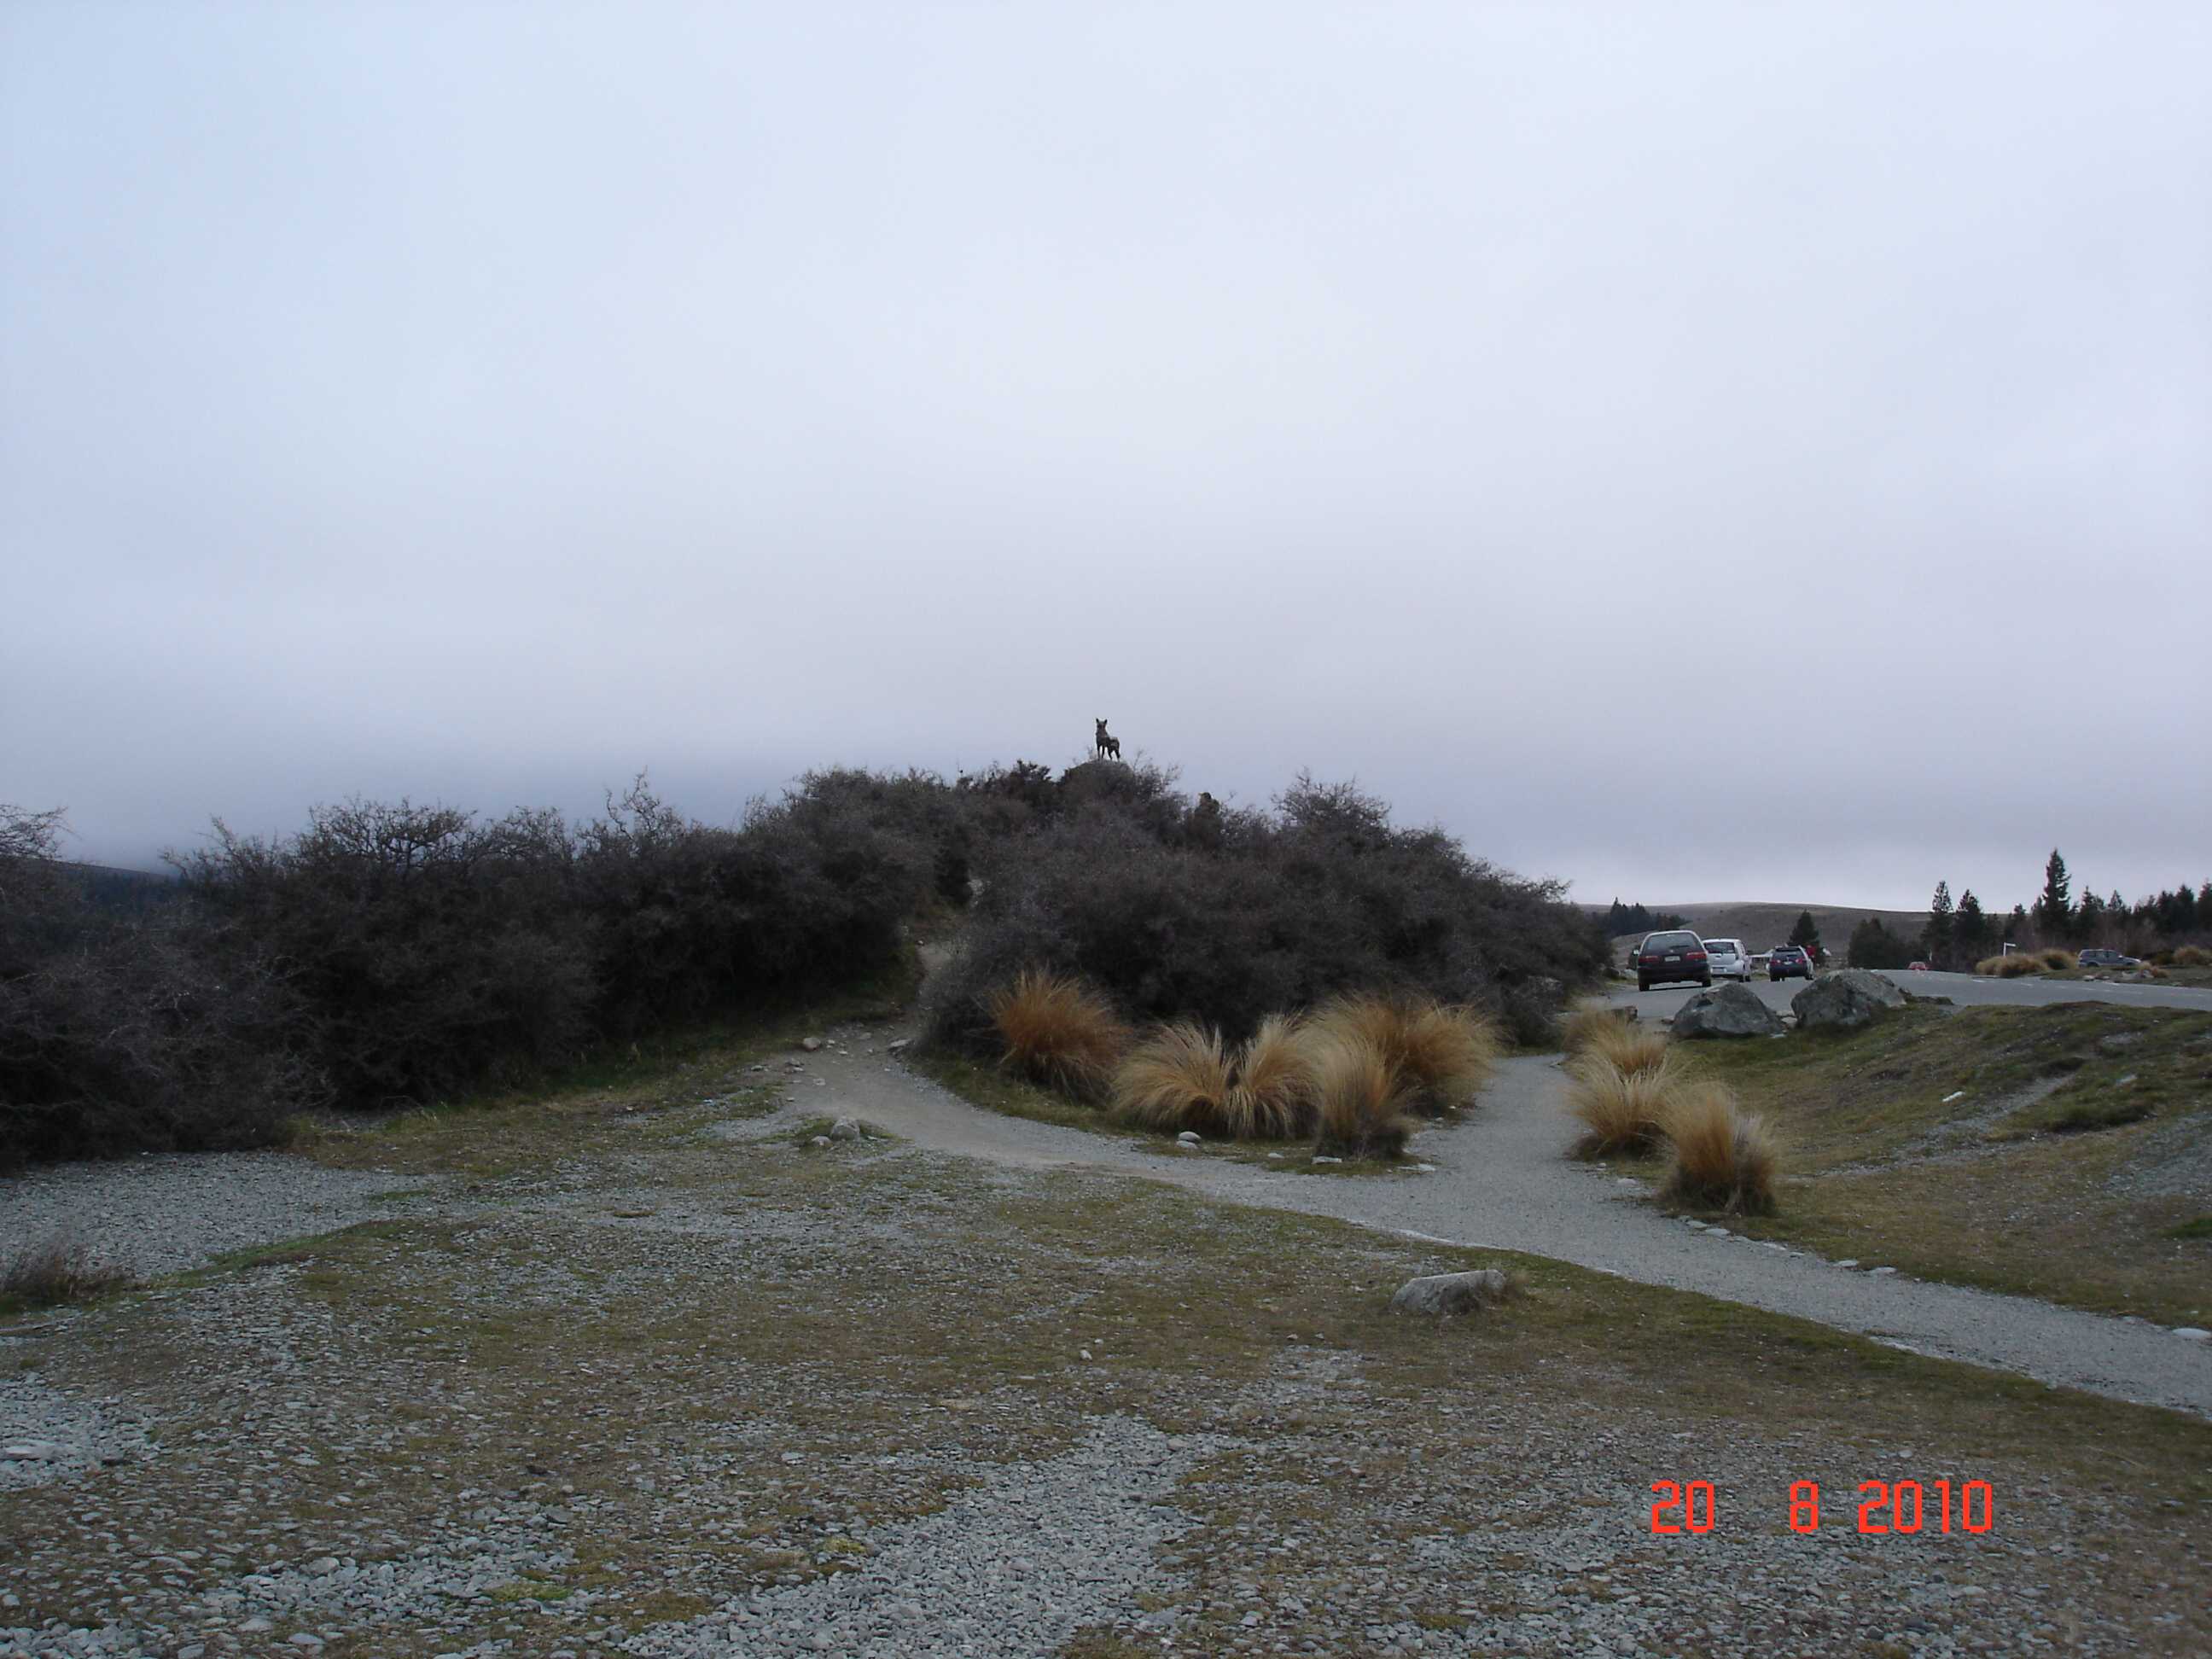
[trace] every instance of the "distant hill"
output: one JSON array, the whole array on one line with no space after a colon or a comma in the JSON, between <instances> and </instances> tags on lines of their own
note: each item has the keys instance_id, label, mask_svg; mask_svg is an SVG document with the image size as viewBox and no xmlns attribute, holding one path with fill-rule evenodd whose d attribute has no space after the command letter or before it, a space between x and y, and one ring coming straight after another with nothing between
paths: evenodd
<instances>
[{"instance_id":1,"label":"distant hill","mask_svg":"<svg viewBox=\"0 0 2212 1659\"><path fill-rule=\"evenodd\" d=\"M139 910L169 901L179 890L176 878L172 872L151 872L86 863L70 863L66 867L82 884L93 905L104 909Z\"/></svg>"}]
</instances>

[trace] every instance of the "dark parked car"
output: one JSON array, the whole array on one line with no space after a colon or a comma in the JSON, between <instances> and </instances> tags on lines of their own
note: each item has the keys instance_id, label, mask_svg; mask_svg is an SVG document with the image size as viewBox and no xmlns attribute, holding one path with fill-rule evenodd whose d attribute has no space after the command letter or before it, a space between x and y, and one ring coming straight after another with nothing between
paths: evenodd
<instances>
[{"instance_id":1,"label":"dark parked car","mask_svg":"<svg viewBox=\"0 0 2212 1659\"><path fill-rule=\"evenodd\" d=\"M1776 945L1768 953L1767 965L1770 982L1792 977L1813 978L1814 970L1809 954L1803 948L1792 945Z\"/></svg>"},{"instance_id":2,"label":"dark parked car","mask_svg":"<svg viewBox=\"0 0 2212 1659\"><path fill-rule=\"evenodd\" d=\"M1636 957L1639 990L1649 990L1655 984L1686 981L1709 986L1712 983L1711 966L1702 940L1695 933L1685 930L1650 933L1644 939Z\"/></svg>"},{"instance_id":3,"label":"dark parked car","mask_svg":"<svg viewBox=\"0 0 2212 1659\"><path fill-rule=\"evenodd\" d=\"M2100 948L2084 949L2079 955L2079 965L2083 968L2129 969L2141 966L2140 960L2117 951Z\"/></svg>"}]
</instances>

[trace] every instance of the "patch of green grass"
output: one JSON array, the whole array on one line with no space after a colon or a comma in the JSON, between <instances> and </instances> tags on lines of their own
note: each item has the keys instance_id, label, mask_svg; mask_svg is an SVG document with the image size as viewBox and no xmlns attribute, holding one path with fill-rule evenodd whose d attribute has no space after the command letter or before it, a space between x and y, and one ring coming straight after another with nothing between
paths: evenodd
<instances>
[{"instance_id":1,"label":"patch of green grass","mask_svg":"<svg viewBox=\"0 0 2212 1659\"><path fill-rule=\"evenodd\" d=\"M2200 1239L2212 1239L2212 1215L2196 1218L2167 1230L2166 1236L2170 1238L2187 1240Z\"/></svg>"},{"instance_id":2,"label":"patch of green grass","mask_svg":"<svg viewBox=\"0 0 2212 1659\"><path fill-rule=\"evenodd\" d=\"M2168 1323L2197 1323L2212 1304L2200 1262L2178 1249L2169 1231L2196 1207L2136 1179L2212 1140L2212 1014L2088 1002L2038 1008L1907 1009L1860 1031L1700 1051L1699 1071L1725 1079L1782 1137L1795 1177L1782 1186L1779 1215L1746 1230L1823 1253L1892 1264L1917 1275L2052 1299L2103 1312L2133 1312Z\"/></svg>"},{"instance_id":3,"label":"patch of green grass","mask_svg":"<svg viewBox=\"0 0 2212 1659\"><path fill-rule=\"evenodd\" d=\"M972 1104L1002 1115L1084 1130L1129 1142L1149 1139L1143 1132L1125 1128L1115 1123L1099 1109L1079 1103L1001 1070L958 1054L933 1050L907 1056L909 1066Z\"/></svg>"}]
</instances>

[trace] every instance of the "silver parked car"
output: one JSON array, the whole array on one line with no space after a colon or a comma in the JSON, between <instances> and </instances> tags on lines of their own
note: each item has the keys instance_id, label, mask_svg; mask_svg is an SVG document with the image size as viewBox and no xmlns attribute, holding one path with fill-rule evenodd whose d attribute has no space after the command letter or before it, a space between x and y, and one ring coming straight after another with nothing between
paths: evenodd
<instances>
[{"instance_id":1,"label":"silver parked car","mask_svg":"<svg viewBox=\"0 0 2212 1659\"><path fill-rule=\"evenodd\" d=\"M1753 978L1753 961L1740 939L1708 939L1704 941L1712 976L1717 979L1728 978L1747 983Z\"/></svg>"}]
</instances>

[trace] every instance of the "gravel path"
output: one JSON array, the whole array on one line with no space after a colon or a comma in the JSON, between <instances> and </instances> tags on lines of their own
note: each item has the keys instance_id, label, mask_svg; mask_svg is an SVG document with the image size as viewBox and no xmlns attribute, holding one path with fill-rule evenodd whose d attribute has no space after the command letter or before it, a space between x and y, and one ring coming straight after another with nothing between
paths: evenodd
<instances>
[{"instance_id":1,"label":"gravel path","mask_svg":"<svg viewBox=\"0 0 2212 1659\"><path fill-rule=\"evenodd\" d=\"M1166 1181L1227 1200L1322 1215L1448 1243L1516 1250L1819 1322L1929 1355L1986 1365L2131 1401L2177 1407L2212 1418L2212 1347L2154 1325L2063 1309L2038 1301L1910 1279L1898 1273L1843 1268L1819 1257L1666 1219L1638 1200L1642 1185L1566 1159L1565 1078L1554 1060L1510 1059L1465 1124L1422 1133L1411 1152L1435 1171L1350 1180L1274 1171L1204 1155L1163 1156L1110 1138L982 1111L884 1057L832 1048L808 1059L827 1090L804 1089L817 1109L852 1112L926 1147L1032 1168L1072 1165L1110 1168Z\"/></svg>"},{"instance_id":2,"label":"gravel path","mask_svg":"<svg viewBox=\"0 0 2212 1659\"><path fill-rule=\"evenodd\" d=\"M0 1255L58 1238L85 1243L95 1258L145 1278L195 1268L220 1253L330 1231L360 1222L417 1213L437 1182L374 1171L336 1171L279 1152L151 1156L112 1162L80 1162L41 1167L19 1177L0 1179Z\"/></svg>"}]
</instances>

